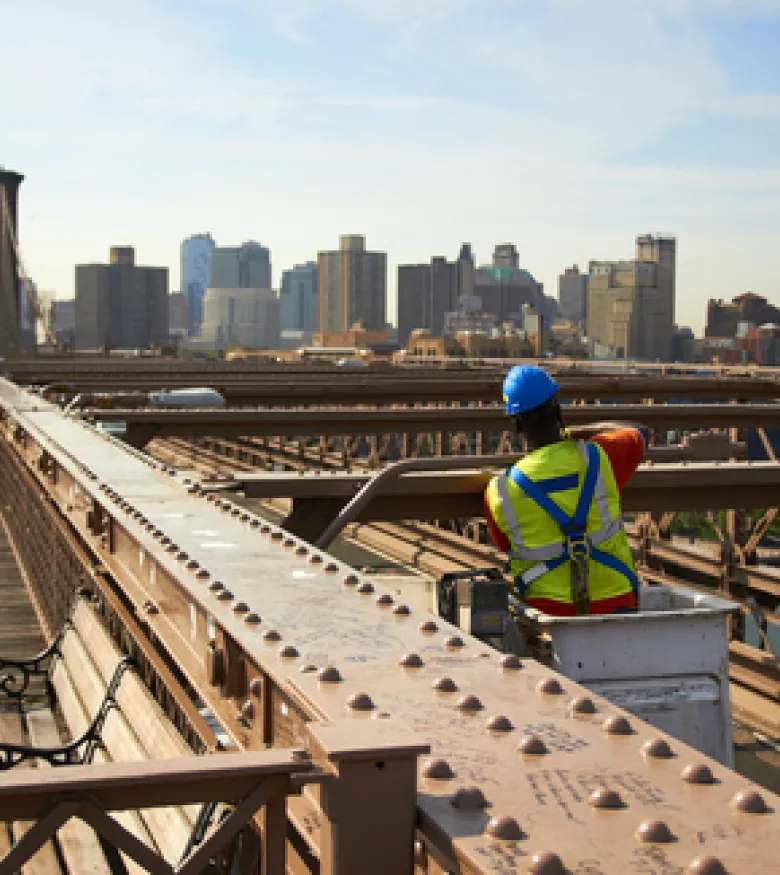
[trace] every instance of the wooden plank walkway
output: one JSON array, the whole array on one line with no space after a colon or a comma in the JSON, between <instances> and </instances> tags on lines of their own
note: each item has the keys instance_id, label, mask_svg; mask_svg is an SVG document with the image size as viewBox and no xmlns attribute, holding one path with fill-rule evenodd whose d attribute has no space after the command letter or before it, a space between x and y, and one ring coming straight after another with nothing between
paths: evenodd
<instances>
[{"instance_id":1,"label":"wooden plank walkway","mask_svg":"<svg viewBox=\"0 0 780 875\"><path fill-rule=\"evenodd\" d=\"M45 641L22 576L8 538L5 526L0 518L0 655L15 658L25 658L36 654L45 648Z\"/></svg>"}]
</instances>

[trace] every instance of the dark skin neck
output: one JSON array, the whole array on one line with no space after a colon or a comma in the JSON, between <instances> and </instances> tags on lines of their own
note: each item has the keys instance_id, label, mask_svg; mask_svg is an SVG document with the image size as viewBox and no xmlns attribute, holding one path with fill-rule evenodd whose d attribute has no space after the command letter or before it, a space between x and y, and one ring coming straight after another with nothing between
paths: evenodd
<instances>
[{"instance_id":1,"label":"dark skin neck","mask_svg":"<svg viewBox=\"0 0 780 875\"><path fill-rule=\"evenodd\" d=\"M557 443L564 439L560 427L556 424L548 429L541 430L532 434L524 434L527 452L532 452L543 447Z\"/></svg>"}]
</instances>

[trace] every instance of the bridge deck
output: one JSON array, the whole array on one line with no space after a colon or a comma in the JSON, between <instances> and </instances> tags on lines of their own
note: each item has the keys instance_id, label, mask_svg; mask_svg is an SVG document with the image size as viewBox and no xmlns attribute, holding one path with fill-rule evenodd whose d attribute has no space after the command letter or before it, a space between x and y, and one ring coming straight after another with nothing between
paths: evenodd
<instances>
[{"instance_id":1,"label":"bridge deck","mask_svg":"<svg viewBox=\"0 0 780 875\"><path fill-rule=\"evenodd\" d=\"M1 515L0 517L0 655L13 658L20 658L33 655L41 651L45 646L44 637L10 542Z\"/></svg>"}]
</instances>

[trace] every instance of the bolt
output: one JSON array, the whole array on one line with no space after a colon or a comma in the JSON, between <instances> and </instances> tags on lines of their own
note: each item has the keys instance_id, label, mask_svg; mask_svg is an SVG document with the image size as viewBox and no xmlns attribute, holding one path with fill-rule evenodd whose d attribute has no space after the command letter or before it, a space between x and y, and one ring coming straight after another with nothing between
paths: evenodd
<instances>
[{"instance_id":1,"label":"bolt","mask_svg":"<svg viewBox=\"0 0 780 875\"><path fill-rule=\"evenodd\" d=\"M344 577L343 582L344 586L350 587L357 586L359 582L359 578L354 574L349 574Z\"/></svg>"},{"instance_id":2,"label":"bolt","mask_svg":"<svg viewBox=\"0 0 780 875\"><path fill-rule=\"evenodd\" d=\"M213 593L218 593L225 588L223 583L219 581L213 581L209 586L209 590Z\"/></svg>"},{"instance_id":3,"label":"bolt","mask_svg":"<svg viewBox=\"0 0 780 875\"><path fill-rule=\"evenodd\" d=\"M294 539L288 538L283 541L283 546L288 549L292 549L295 545L296 543Z\"/></svg>"},{"instance_id":4,"label":"bolt","mask_svg":"<svg viewBox=\"0 0 780 875\"><path fill-rule=\"evenodd\" d=\"M399 604L394 607L392 611L394 615L403 617L408 616L412 613L408 605L403 604Z\"/></svg>"},{"instance_id":5,"label":"bolt","mask_svg":"<svg viewBox=\"0 0 780 875\"><path fill-rule=\"evenodd\" d=\"M388 594L381 594L376 600L377 605L381 607L388 607L394 603L393 597Z\"/></svg>"},{"instance_id":6,"label":"bolt","mask_svg":"<svg viewBox=\"0 0 780 875\"><path fill-rule=\"evenodd\" d=\"M295 659L300 655L298 650L294 646L290 645L285 645L279 650L279 654L280 658L285 659Z\"/></svg>"},{"instance_id":7,"label":"bolt","mask_svg":"<svg viewBox=\"0 0 780 875\"><path fill-rule=\"evenodd\" d=\"M210 577L210 573L205 569L201 568L196 572L196 578L200 580L206 580Z\"/></svg>"},{"instance_id":8,"label":"bolt","mask_svg":"<svg viewBox=\"0 0 780 875\"><path fill-rule=\"evenodd\" d=\"M512 731L514 727L510 719L503 715L495 715L488 721L487 726L488 731L498 733L503 733Z\"/></svg>"},{"instance_id":9,"label":"bolt","mask_svg":"<svg viewBox=\"0 0 780 875\"><path fill-rule=\"evenodd\" d=\"M260 528L261 524L261 521L255 518L254 518L252 519L251 519L249 524L251 528L255 529Z\"/></svg>"},{"instance_id":10,"label":"bolt","mask_svg":"<svg viewBox=\"0 0 780 875\"><path fill-rule=\"evenodd\" d=\"M649 758L666 759L674 758L674 754L670 746L666 740L661 738L657 738L648 741L643 745L642 750L643 755Z\"/></svg>"},{"instance_id":11,"label":"bolt","mask_svg":"<svg viewBox=\"0 0 780 875\"><path fill-rule=\"evenodd\" d=\"M495 817L491 819L487 827L487 833L491 836L498 839L513 841L519 840L523 837L523 833L518 823L514 818L507 816Z\"/></svg>"},{"instance_id":12,"label":"bolt","mask_svg":"<svg viewBox=\"0 0 780 875\"><path fill-rule=\"evenodd\" d=\"M637 838L644 843L667 843L672 842L674 838L667 824L662 821L649 821L641 824L637 831Z\"/></svg>"},{"instance_id":13,"label":"bolt","mask_svg":"<svg viewBox=\"0 0 780 875\"><path fill-rule=\"evenodd\" d=\"M763 798L757 791L751 790L745 790L737 793L731 800L731 806L739 812L753 814L760 814L764 813L768 810L765 802Z\"/></svg>"},{"instance_id":14,"label":"bolt","mask_svg":"<svg viewBox=\"0 0 780 875\"><path fill-rule=\"evenodd\" d=\"M283 538L283 533L280 531L274 531L271 535L272 542L280 542Z\"/></svg>"},{"instance_id":15,"label":"bolt","mask_svg":"<svg viewBox=\"0 0 780 875\"><path fill-rule=\"evenodd\" d=\"M594 790L591 794L589 800L592 807L599 809L608 809L612 810L617 809L624 808L625 804L620 796L616 791L602 787Z\"/></svg>"},{"instance_id":16,"label":"bolt","mask_svg":"<svg viewBox=\"0 0 780 875\"><path fill-rule=\"evenodd\" d=\"M451 799L452 806L464 810L477 810L487 807L487 801L483 793L479 787L472 786L459 788Z\"/></svg>"},{"instance_id":17,"label":"bolt","mask_svg":"<svg viewBox=\"0 0 780 875\"><path fill-rule=\"evenodd\" d=\"M347 706L350 710L357 711L369 711L374 709L374 704L370 696L365 693L355 693L347 700Z\"/></svg>"},{"instance_id":18,"label":"bolt","mask_svg":"<svg viewBox=\"0 0 780 875\"><path fill-rule=\"evenodd\" d=\"M256 625L261 623L261 618L258 614L254 612L249 612L244 617L244 622L248 625Z\"/></svg>"},{"instance_id":19,"label":"bolt","mask_svg":"<svg viewBox=\"0 0 780 875\"><path fill-rule=\"evenodd\" d=\"M593 700L586 696L582 696L572 700L569 704L569 709L572 714L579 715L596 714L596 708Z\"/></svg>"},{"instance_id":20,"label":"bolt","mask_svg":"<svg viewBox=\"0 0 780 875\"><path fill-rule=\"evenodd\" d=\"M217 599L221 601L229 601L233 600L234 596L230 591L224 588L217 593Z\"/></svg>"},{"instance_id":21,"label":"bolt","mask_svg":"<svg viewBox=\"0 0 780 875\"><path fill-rule=\"evenodd\" d=\"M518 670L522 668L522 663L519 657L513 654L506 654L501 657L500 662L500 667L504 670Z\"/></svg>"},{"instance_id":22,"label":"bolt","mask_svg":"<svg viewBox=\"0 0 780 875\"><path fill-rule=\"evenodd\" d=\"M191 559L187 562L185 567L189 570L193 571L199 567L199 563L193 559Z\"/></svg>"},{"instance_id":23,"label":"bolt","mask_svg":"<svg viewBox=\"0 0 780 875\"><path fill-rule=\"evenodd\" d=\"M532 735L527 735L522 737L517 748L519 752L525 755L543 755L549 752L544 742L540 737Z\"/></svg>"},{"instance_id":24,"label":"bolt","mask_svg":"<svg viewBox=\"0 0 780 875\"><path fill-rule=\"evenodd\" d=\"M428 779L445 780L449 780L455 777L454 773L448 763L442 759L437 759L433 760L428 760L424 763L422 771L424 777Z\"/></svg>"},{"instance_id":25,"label":"bolt","mask_svg":"<svg viewBox=\"0 0 780 875\"><path fill-rule=\"evenodd\" d=\"M317 554L313 554L309 559L309 564L314 565L319 565L323 563L323 557Z\"/></svg>"},{"instance_id":26,"label":"bolt","mask_svg":"<svg viewBox=\"0 0 780 875\"><path fill-rule=\"evenodd\" d=\"M457 649L465 647L465 643L461 637L456 635L448 638L444 642L446 647L450 649Z\"/></svg>"},{"instance_id":27,"label":"bolt","mask_svg":"<svg viewBox=\"0 0 780 875\"><path fill-rule=\"evenodd\" d=\"M567 870L561 858L556 854L552 852L545 852L532 855L528 871L529 875L566 875Z\"/></svg>"},{"instance_id":28,"label":"bolt","mask_svg":"<svg viewBox=\"0 0 780 875\"><path fill-rule=\"evenodd\" d=\"M338 669L334 666L328 666L319 670L318 675L318 681L322 683L340 683L343 679Z\"/></svg>"},{"instance_id":29,"label":"bolt","mask_svg":"<svg viewBox=\"0 0 780 875\"><path fill-rule=\"evenodd\" d=\"M432 634L438 631L438 625L432 620L427 620L422 623L419 628L420 632L424 634Z\"/></svg>"},{"instance_id":30,"label":"bolt","mask_svg":"<svg viewBox=\"0 0 780 875\"><path fill-rule=\"evenodd\" d=\"M602 728L608 735L625 736L633 734L633 730L629 721L624 716L612 716L606 719Z\"/></svg>"},{"instance_id":31,"label":"bolt","mask_svg":"<svg viewBox=\"0 0 780 875\"><path fill-rule=\"evenodd\" d=\"M245 614L249 611L249 607L246 603L242 601L238 601L233 607L234 613L239 614Z\"/></svg>"},{"instance_id":32,"label":"bolt","mask_svg":"<svg viewBox=\"0 0 780 875\"><path fill-rule=\"evenodd\" d=\"M188 559L188 555L187 553L183 551L179 551L176 556L176 557L179 562L183 562Z\"/></svg>"},{"instance_id":33,"label":"bolt","mask_svg":"<svg viewBox=\"0 0 780 875\"><path fill-rule=\"evenodd\" d=\"M268 643L272 643L280 641L282 636L278 631L271 629L265 631L262 636L264 641Z\"/></svg>"},{"instance_id":34,"label":"bolt","mask_svg":"<svg viewBox=\"0 0 780 875\"><path fill-rule=\"evenodd\" d=\"M440 677L434 682L433 687L437 692L448 693L456 692L459 689L451 677Z\"/></svg>"},{"instance_id":35,"label":"bolt","mask_svg":"<svg viewBox=\"0 0 780 875\"><path fill-rule=\"evenodd\" d=\"M458 710L465 712L475 712L482 710L483 706L479 698L475 695L469 694L460 699L457 705Z\"/></svg>"},{"instance_id":36,"label":"bolt","mask_svg":"<svg viewBox=\"0 0 780 875\"><path fill-rule=\"evenodd\" d=\"M361 594L370 594L374 592L374 587L372 583L366 581L361 583L357 586L356 591Z\"/></svg>"},{"instance_id":37,"label":"bolt","mask_svg":"<svg viewBox=\"0 0 780 875\"><path fill-rule=\"evenodd\" d=\"M537 684L536 691L540 694L555 695L562 694L564 691L559 681L554 677L548 677L543 679Z\"/></svg>"},{"instance_id":38,"label":"bolt","mask_svg":"<svg viewBox=\"0 0 780 875\"><path fill-rule=\"evenodd\" d=\"M415 653L410 653L403 656L399 662L399 665L405 668L419 668L424 665L423 661L419 655Z\"/></svg>"},{"instance_id":39,"label":"bolt","mask_svg":"<svg viewBox=\"0 0 780 875\"><path fill-rule=\"evenodd\" d=\"M324 572L327 574L334 574L338 573L339 569L338 565L334 563L328 563L324 568Z\"/></svg>"},{"instance_id":40,"label":"bolt","mask_svg":"<svg viewBox=\"0 0 780 875\"><path fill-rule=\"evenodd\" d=\"M295 553L296 556L301 557L308 555L308 548L302 545L296 548Z\"/></svg>"},{"instance_id":41,"label":"bolt","mask_svg":"<svg viewBox=\"0 0 780 875\"><path fill-rule=\"evenodd\" d=\"M712 772L708 765L701 763L699 764L691 764L685 767L681 775L682 779L687 783L694 784L713 784L715 780Z\"/></svg>"}]
</instances>

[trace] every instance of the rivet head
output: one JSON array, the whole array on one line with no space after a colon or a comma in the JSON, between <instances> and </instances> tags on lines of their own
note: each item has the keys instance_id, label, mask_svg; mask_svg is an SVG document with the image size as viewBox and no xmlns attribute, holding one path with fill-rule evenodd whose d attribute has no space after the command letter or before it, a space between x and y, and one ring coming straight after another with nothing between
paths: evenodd
<instances>
[{"instance_id":1,"label":"rivet head","mask_svg":"<svg viewBox=\"0 0 780 875\"><path fill-rule=\"evenodd\" d=\"M280 542L283 538L283 533L280 531L275 531L271 533L271 540L274 542Z\"/></svg>"},{"instance_id":2,"label":"rivet head","mask_svg":"<svg viewBox=\"0 0 780 875\"><path fill-rule=\"evenodd\" d=\"M307 663L300 667L299 671L302 673L312 673L317 671L317 666L311 663Z\"/></svg>"},{"instance_id":3,"label":"rivet head","mask_svg":"<svg viewBox=\"0 0 780 875\"><path fill-rule=\"evenodd\" d=\"M197 571L196 576L197 580L206 580L210 578L210 573L205 569L202 568Z\"/></svg>"},{"instance_id":4,"label":"rivet head","mask_svg":"<svg viewBox=\"0 0 780 875\"><path fill-rule=\"evenodd\" d=\"M557 678L552 677L548 677L541 680L537 685L536 689L539 694L554 695L558 695L564 692L563 688Z\"/></svg>"},{"instance_id":5,"label":"rivet head","mask_svg":"<svg viewBox=\"0 0 780 875\"><path fill-rule=\"evenodd\" d=\"M621 797L616 791L601 787L596 789L590 794L589 801L591 806L598 809L607 809L612 810L622 808L626 806Z\"/></svg>"},{"instance_id":6,"label":"rivet head","mask_svg":"<svg viewBox=\"0 0 780 875\"><path fill-rule=\"evenodd\" d=\"M279 650L279 654L280 658L287 659L294 659L299 656L299 652L294 646L290 645L285 645Z\"/></svg>"},{"instance_id":7,"label":"rivet head","mask_svg":"<svg viewBox=\"0 0 780 875\"><path fill-rule=\"evenodd\" d=\"M563 862L559 856L551 851L532 855L528 871L529 875L566 875L566 868Z\"/></svg>"},{"instance_id":8,"label":"rivet head","mask_svg":"<svg viewBox=\"0 0 780 875\"><path fill-rule=\"evenodd\" d=\"M295 540L291 538L288 538L283 541L283 546L288 549L292 549L295 545L296 544Z\"/></svg>"},{"instance_id":9,"label":"rivet head","mask_svg":"<svg viewBox=\"0 0 780 875\"><path fill-rule=\"evenodd\" d=\"M397 604L393 609L393 614L397 616L409 616L411 612L409 606L405 604Z\"/></svg>"},{"instance_id":10,"label":"rivet head","mask_svg":"<svg viewBox=\"0 0 780 875\"><path fill-rule=\"evenodd\" d=\"M312 565L319 565L323 563L323 557L317 554L313 554L309 559L309 563Z\"/></svg>"},{"instance_id":11,"label":"rivet head","mask_svg":"<svg viewBox=\"0 0 780 875\"><path fill-rule=\"evenodd\" d=\"M715 780L712 772L708 765L701 763L690 764L683 769L681 776L686 783L695 784L713 784Z\"/></svg>"},{"instance_id":12,"label":"rivet head","mask_svg":"<svg viewBox=\"0 0 780 875\"><path fill-rule=\"evenodd\" d=\"M452 636L446 639L445 644L446 647L452 649L457 649L465 647L465 643L461 637L456 635L457 636Z\"/></svg>"},{"instance_id":13,"label":"rivet head","mask_svg":"<svg viewBox=\"0 0 780 875\"><path fill-rule=\"evenodd\" d=\"M250 691L255 697L260 698L262 694L262 679L259 677L255 677L250 683L249 687Z\"/></svg>"},{"instance_id":14,"label":"rivet head","mask_svg":"<svg viewBox=\"0 0 780 875\"><path fill-rule=\"evenodd\" d=\"M504 670L518 670L522 668L522 663L519 657L513 654L504 654L500 660L500 667Z\"/></svg>"},{"instance_id":15,"label":"rivet head","mask_svg":"<svg viewBox=\"0 0 780 875\"><path fill-rule=\"evenodd\" d=\"M296 556L301 557L308 555L308 548L302 545L296 548L295 553Z\"/></svg>"},{"instance_id":16,"label":"rivet head","mask_svg":"<svg viewBox=\"0 0 780 875\"><path fill-rule=\"evenodd\" d=\"M745 790L737 793L731 800L731 807L740 812L752 814L760 814L764 813L768 810L765 802L763 798L757 791L751 790Z\"/></svg>"},{"instance_id":17,"label":"rivet head","mask_svg":"<svg viewBox=\"0 0 780 875\"><path fill-rule=\"evenodd\" d=\"M353 587L358 585L359 579L357 575L353 574L347 574L343 580L343 584L348 587Z\"/></svg>"},{"instance_id":18,"label":"rivet head","mask_svg":"<svg viewBox=\"0 0 780 875\"><path fill-rule=\"evenodd\" d=\"M717 858L708 856L694 858L686 869L686 875L728 875L726 868Z\"/></svg>"},{"instance_id":19,"label":"rivet head","mask_svg":"<svg viewBox=\"0 0 780 875\"><path fill-rule=\"evenodd\" d=\"M454 778L454 773L448 763L443 758L425 761L422 772L424 777L429 779L448 780Z\"/></svg>"},{"instance_id":20,"label":"rivet head","mask_svg":"<svg viewBox=\"0 0 780 875\"><path fill-rule=\"evenodd\" d=\"M487 725L487 731L501 733L513 731L514 727L510 719L504 715L495 715L488 720Z\"/></svg>"},{"instance_id":21,"label":"rivet head","mask_svg":"<svg viewBox=\"0 0 780 875\"><path fill-rule=\"evenodd\" d=\"M588 715L596 713L596 707L592 699L586 696L581 696L572 700L569 704L569 709L572 714L581 715Z\"/></svg>"},{"instance_id":22,"label":"rivet head","mask_svg":"<svg viewBox=\"0 0 780 875\"><path fill-rule=\"evenodd\" d=\"M278 631L271 629L264 631L262 637L264 641L272 643L273 642L277 642L281 640L281 635Z\"/></svg>"},{"instance_id":23,"label":"rivet head","mask_svg":"<svg viewBox=\"0 0 780 875\"><path fill-rule=\"evenodd\" d=\"M370 696L365 693L355 693L347 700L347 706L350 710L357 711L368 711L373 710L374 704Z\"/></svg>"},{"instance_id":24,"label":"rivet head","mask_svg":"<svg viewBox=\"0 0 780 875\"><path fill-rule=\"evenodd\" d=\"M517 748L520 753L533 756L538 755L543 755L549 752L544 742L540 737L533 735L526 735L521 738Z\"/></svg>"},{"instance_id":25,"label":"rivet head","mask_svg":"<svg viewBox=\"0 0 780 875\"><path fill-rule=\"evenodd\" d=\"M178 553L178 545L172 542L166 547L166 552L167 552L173 555Z\"/></svg>"},{"instance_id":26,"label":"rivet head","mask_svg":"<svg viewBox=\"0 0 780 875\"><path fill-rule=\"evenodd\" d=\"M393 597L390 595L385 593L377 597L376 602L380 607L386 607L392 605L394 601Z\"/></svg>"},{"instance_id":27,"label":"rivet head","mask_svg":"<svg viewBox=\"0 0 780 875\"><path fill-rule=\"evenodd\" d=\"M456 692L458 689L457 685L451 677L440 677L434 682L433 687L437 692L448 693Z\"/></svg>"},{"instance_id":28,"label":"rivet head","mask_svg":"<svg viewBox=\"0 0 780 875\"><path fill-rule=\"evenodd\" d=\"M361 594L370 594L374 592L374 587L372 583L365 581L356 586L356 591Z\"/></svg>"},{"instance_id":29,"label":"rivet head","mask_svg":"<svg viewBox=\"0 0 780 875\"><path fill-rule=\"evenodd\" d=\"M479 787L473 786L459 788L451 799L452 806L463 810L475 810L484 809L487 805L487 801L483 793Z\"/></svg>"},{"instance_id":30,"label":"rivet head","mask_svg":"<svg viewBox=\"0 0 780 875\"><path fill-rule=\"evenodd\" d=\"M250 519L250 514L246 512L242 512L240 515L240 520L245 523L249 521Z\"/></svg>"},{"instance_id":31,"label":"rivet head","mask_svg":"<svg viewBox=\"0 0 780 875\"><path fill-rule=\"evenodd\" d=\"M324 568L324 572L327 574L334 574L338 573L339 569L338 565L334 563L327 563Z\"/></svg>"},{"instance_id":32,"label":"rivet head","mask_svg":"<svg viewBox=\"0 0 780 875\"><path fill-rule=\"evenodd\" d=\"M637 838L644 843L667 843L672 842L674 838L667 824L662 821L649 821L641 824L637 831Z\"/></svg>"},{"instance_id":33,"label":"rivet head","mask_svg":"<svg viewBox=\"0 0 780 875\"><path fill-rule=\"evenodd\" d=\"M482 710L483 706L479 698L472 693L461 698L458 702L458 710L465 712L474 712Z\"/></svg>"},{"instance_id":34,"label":"rivet head","mask_svg":"<svg viewBox=\"0 0 780 875\"><path fill-rule=\"evenodd\" d=\"M262 524L261 526L260 524L260 533L266 535L267 535L271 532L271 528L270 526L266 524Z\"/></svg>"},{"instance_id":35,"label":"rivet head","mask_svg":"<svg viewBox=\"0 0 780 875\"><path fill-rule=\"evenodd\" d=\"M144 603L144 609L146 614L151 615L155 615L159 613L159 609L157 605L150 600L149 600Z\"/></svg>"},{"instance_id":36,"label":"rivet head","mask_svg":"<svg viewBox=\"0 0 780 875\"><path fill-rule=\"evenodd\" d=\"M251 519L249 524L251 529L252 528L256 529L261 527L261 521L255 518L254 518L252 519Z\"/></svg>"},{"instance_id":37,"label":"rivet head","mask_svg":"<svg viewBox=\"0 0 780 875\"><path fill-rule=\"evenodd\" d=\"M241 709L241 715L245 720L250 720L254 719L255 713L255 709L254 704L251 699L247 699L244 703Z\"/></svg>"},{"instance_id":38,"label":"rivet head","mask_svg":"<svg viewBox=\"0 0 780 875\"><path fill-rule=\"evenodd\" d=\"M642 748L643 755L649 758L662 759L669 759L674 757L674 753L666 740L661 738L655 738L645 742Z\"/></svg>"},{"instance_id":39,"label":"rivet head","mask_svg":"<svg viewBox=\"0 0 780 875\"><path fill-rule=\"evenodd\" d=\"M261 617L257 613L253 612L248 612L244 617L244 622L249 625L258 625L261 621Z\"/></svg>"},{"instance_id":40,"label":"rivet head","mask_svg":"<svg viewBox=\"0 0 780 875\"><path fill-rule=\"evenodd\" d=\"M607 734L617 736L625 736L633 734L633 730L629 721L624 716L611 716L603 723L603 729Z\"/></svg>"},{"instance_id":41,"label":"rivet head","mask_svg":"<svg viewBox=\"0 0 780 875\"><path fill-rule=\"evenodd\" d=\"M438 625L432 620L429 620L422 622L419 628L421 633L428 634L432 634L438 631Z\"/></svg>"},{"instance_id":42,"label":"rivet head","mask_svg":"<svg viewBox=\"0 0 780 875\"><path fill-rule=\"evenodd\" d=\"M334 666L328 666L319 670L318 675L318 680L322 683L339 683L343 679L338 669Z\"/></svg>"},{"instance_id":43,"label":"rivet head","mask_svg":"<svg viewBox=\"0 0 780 875\"><path fill-rule=\"evenodd\" d=\"M217 595L217 599L221 601L231 601L234 597L233 593L226 589L221 589ZM239 602L238 605L243 604Z\"/></svg>"},{"instance_id":44,"label":"rivet head","mask_svg":"<svg viewBox=\"0 0 780 875\"><path fill-rule=\"evenodd\" d=\"M188 559L188 555L187 553L183 551L179 551L176 555L176 559L180 562L184 562Z\"/></svg>"},{"instance_id":45,"label":"rivet head","mask_svg":"<svg viewBox=\"0 0 780 875\"><path fill-rule=\"evenodd\" d=\"M215 593L219 592L225 588L224 584L220 581L213 581L209 586L210 592Z\"/></svg>"},{"instance_id":46,"label":"rivet head","mask_svg":"<svg viewBox=\"0 0 780 875\"><path fill-rule=\"evenodd\" d=\"M423 661L419 655L415 653L408 653L399 660L399 665L405 668L419 668L424 665Z\"/></svg>"},{"instance_id":47,"label":"rivet head","mask_svg":"<svg viewBox=\"0 0 780 875\"><path fill-rule=\"evenodd\" d=\"M514 818L507 816L491 818L487 828L487 833L496 839L513 841L519 840L524 836L518 823Z\"/></svg>"}]
</instances>

